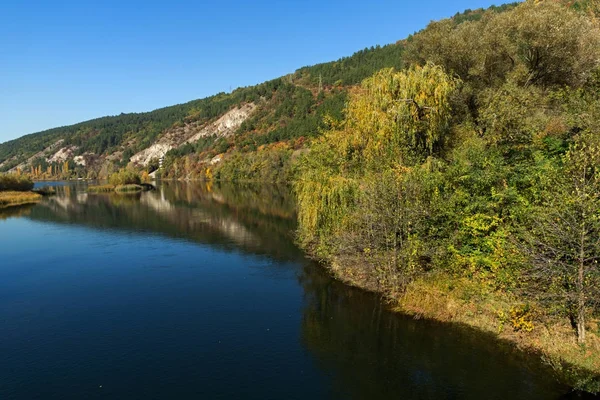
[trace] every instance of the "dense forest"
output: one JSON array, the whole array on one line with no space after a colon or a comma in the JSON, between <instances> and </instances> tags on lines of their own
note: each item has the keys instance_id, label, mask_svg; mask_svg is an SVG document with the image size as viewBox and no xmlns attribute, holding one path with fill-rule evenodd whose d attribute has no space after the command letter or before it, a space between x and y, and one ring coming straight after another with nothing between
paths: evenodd
<instances>
[{"instance_id":1,"label":"dense forest","mask_svg":"<svg viewBox=\"0 0 600 400\"><path fill-rule=\"evenodd\" d=\"M108 117L34 134L0 145L0 170L5 171L28 162L26 172L39 179L46 177L101 177L125 165L152 173L160 167L157 159L144 166L131 165L129 157L153 144L164 132L187 124L213 122L229 110L251 102L258 107L230 136L205 136L168 150L158 172L163 179L190 179L283 182L293 183L298 202L299 224L298 241L306 251L324 262L340 280L383 294L393 307L416 316L460 322L486 330L539 353L575 387L600 393L600 110L600 4L596 1L531 0L482 10L468 10L445 20L432 22L426 28L397 43L365 49L338 61L301 68L292 74L258 85L147 113ZM104 164L77 165L73 160L53 162L39 154L60 140L60 146L73 146L75 155L95 154Z\"/></svg>"}]
</instances>

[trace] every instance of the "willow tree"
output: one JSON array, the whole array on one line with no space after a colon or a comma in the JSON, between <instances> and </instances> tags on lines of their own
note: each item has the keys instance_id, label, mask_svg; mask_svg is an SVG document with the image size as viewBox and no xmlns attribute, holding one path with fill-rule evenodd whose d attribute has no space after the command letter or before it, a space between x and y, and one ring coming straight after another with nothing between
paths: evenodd
<instances>
[{"instance_id":1,"label":"willow tree","mask_svg":"<svg viewBox=\"0 0 600 400\"><path fill-rule=\"evenodd\" d=\"M300 165L299 176L296 183L299 205L299 216L301 236L305 241L322 245L352 224L351 215L364 188L363 182L375 175L394 169L399 175L403 168L411 167L423 161L441 148L450 129L452 115L450 97L457 87L458 81L446 74L441 67L431 64L423 66L414 66L404 71L384 69L364 81L351 95L346 110L346 118L314 143L310 152Z\"/></svg>"},{"instance_id":2,"label":"willow tree","mask_svg":"<svg viewBox=\"0 0 600 400\"><path fill-rule=\"evenodd\" d=\"M450 96L457 87L458 81L447 75L441 67L429 63L424 66L414 66L407 70L398 72L392 69L384 69L364 81L361 87L350 100L347 111L347 118L345 128L341 134L351 139L352 150L361 154L367 162L375 161L377 165L408 164L433 153L441 147L450 127L451 115Z\"/></svg>"}]
</instances>

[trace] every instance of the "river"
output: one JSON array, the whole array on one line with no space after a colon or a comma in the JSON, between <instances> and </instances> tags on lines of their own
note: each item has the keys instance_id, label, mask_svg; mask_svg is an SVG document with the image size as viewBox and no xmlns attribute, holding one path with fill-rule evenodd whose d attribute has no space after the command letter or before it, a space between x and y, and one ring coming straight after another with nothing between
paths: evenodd
<instances>
[{"instance_id":1,"label":"river","mask_svg":"<svg viewBox=\"0 0 600 400\"><path fill-rule=\"evenodd\" d=\"M559 399L568 392L536 358L515 352L510 345L465 327L410 318L389 312L378 296L345 286L329 277L322 267L307 258L294 244L295 214L293 198L286 187L161 183L155 191L134 195L86 194L84 182L57 185L57 195L45 198L40 204L0 211L0 399L449 399Z\"/></svg>"}]
</instances>

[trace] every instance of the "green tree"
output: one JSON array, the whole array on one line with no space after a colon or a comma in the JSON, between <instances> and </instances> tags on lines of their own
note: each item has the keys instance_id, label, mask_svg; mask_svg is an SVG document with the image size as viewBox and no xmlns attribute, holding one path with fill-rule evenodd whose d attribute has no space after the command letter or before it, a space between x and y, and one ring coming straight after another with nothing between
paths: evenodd
<instances>
[{"instance_id":1,"label":"green tree","mask_svg":"<svg viewBox=\"0 0 600 400\"><path fill-rule=\"evenodd\" d=\"M327 257L352 241L357 242L355 233L363 230L355 225L356 215L363 213L379 214L378 210L398 210L390 215L391 221L383 213L379 221L390 229L376 231L384 237L372 237L379 250L396 252L407 239L409 218L416 218L421 212L415 203L414 213L409 209L403 210L398 204L407 205L420 194L427 192L424 187L418 191L410 169L441 149L449 132L451 117L450 97L459 84L438 66L428 64L423 67L418 66L399 72L389 69L384 69L365 81L351 96L343 123L337 124L320 139L314 143L311 152L301 161L296 188L299 204L300 235L306 245L313 246L320 255ZM385 203L365 201L373 195ZM412 217L400 215L408 212ZM391 235L396 239L389 243ZM338 241L344 237L344 245Z\"/></svg>"},{"instance_id":2,"label":"green tree","mask_svg":"<svg viewBox=\"0 0 600 400\"><path fill-rule=\"evenodd\" d=\"M537 210L532 219L531 230L525 235L528 240L526 251L530 257L532 266L528 274L531 284L531 294L555 307L566 310L577 329L578 341L585 344L587 315L588 309L597 307L600 293L600 145L597 135L585 134L578 138L564 157L564 167L558 170L546 195L546 200Z\"/></svg>"},{"instance_id":3,"label":"green tree","mask_svg":"<svg viewBox=\"0 0 600 400\"><path fill-rule=\"evenodd\" d=\"M533 84L541 86L567 85L580 85L585 82L590 72L598 63L600 36L597 25L586 15L555 1L528 1L505 12L497 13L492 10L485 13L479 19L457 25L451 20L435 22L414 37L406 51L408 61L421 64L432 61L477 87L501 85L508 77L526 86Z\"/></svg>"},{"instance_id":4,"label":"green tree","mask_svg":"<svg viewBox=\"0 0 600 400\"><path fill-rule=\"evenodd\" d=\"M110 175L109 180L110 184L115 186L119 185L138 184L138 186L141 182L141 178L139 174L135 171L126 169L123 169L119 171Z\"/></svg>"}]
</instances>

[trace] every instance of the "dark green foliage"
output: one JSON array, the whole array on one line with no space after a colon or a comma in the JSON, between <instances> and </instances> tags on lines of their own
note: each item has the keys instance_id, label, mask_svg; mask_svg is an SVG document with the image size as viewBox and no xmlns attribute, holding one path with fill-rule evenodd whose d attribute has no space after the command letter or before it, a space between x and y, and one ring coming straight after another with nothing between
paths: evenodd
<instances>
[{"instance_id":1,"label":"dark green foliage","mask_svg":"<svg viewBox=\"0 0 600 400\"><path fill-rule=\"evenodd\" d=\"M487 9L480 9L474 10L468 9L461 13L456 13L451 19L454 24L458 25L465 22L478 21L482 19L486 12L501 13L507 11L516 7L516 6L521 3L515 2L509 3L498 6L493 5Z\"/></svg>"},{"instance_id":2,"label":"dark green foliage","mask_svg":"<svg viewBox=\"0 0 600 400\"><path fill-rule=\"evenodd\" d=\"M322 96L322 100L315 99L310 91L299 87L294 87L291 97L282 96L280 103L275 105L275 110L267 116L258 115L248 121L246 125L241 127L238 138L236 138L236 145L243 150L255 150L259 146L277 142L300 138L316 137L327 127L326 116L338 120L342 119L347 93L343 91L334 90L330 94ZM275 127L266 133L243 136L244 131L260 123Z\"/></svg>"},{"instance_id":3,"label":"dark green foliage","mask_svg":"<svg viewBox=\"0 0 600 400\"><path fill-rule=\"evenodd\" d=\"M194 153L203 151L212 145L215 141L215 137L205 137L207 138L202 138L194 144L187 143L175 149L169 150L165 156L167 160L178 158Z\"/></svg>"},{"instance_id":4,"label":"dark green foliage","mask_svg":"<svg viewBox=\"0 0 600 400\"><path fill-rule=\"evenodd\" d=\"M0 174L0 191L28 191L32 189L34 185L33 181L29 178L25 176L21 176L14 174Z\"/></svg>"},{"instance_id":5,"label":"dark green foliage","mask_svg":"<svg viewBox=\"0 0 600 400\"><path fill-rule=\"evenodd\" d=\"M598 263L600 259L600 215L600 141L597 134L584 133L576 137L568 152L562 158L562 165L553 172L550 185L545 187L546 195L541 204L533 209L528 222L529 229L524 232L527 245L525 250L530 257L532 268L526 272L530 280L531 294L570 317L577 327L579 343L585 344L588 310L598 309L598 298L600 294L600 267Z\"/></svg>"},{"instance_id":6,"label":"dark green foliage","mask_svg":"<svg viewBox=\"0 0 600 400\"><path fill-rule=\"evenodd\" d=\"M128 148L123 152L121 164L126 165L128 164L130 159L134 154L132 149L130 148Z\"/></svg>"},{"instance_id":7,"label":"dark green foliage","mask_svg":"<svg viewBox=\"0 0 600 400\"><path fill-rule=\"evenodd\" d=\"M336 61L301 68L291 75L251 87L237 89L228 94L222 93L207 98L143 113L124 114L99 118L70 126L55 128L0 144L0 171L6 171L24 162L33 155L48 148L62 139L60 146L77 146L76 155L87 153L106 155L119 151L124 153L115 167L125 166L131 155L150 146L160 134L174 127L181 127L187 122L205 122L215 119L236 105L252 102L260 105L253 118L243 124L236 138L225 143L207 139L190 146L186 145L170 153L169 157L175 158L206 151L214 155L225 151L232 147L244 151L253 151L262 145L280 141L317 136L327 126L323 122L324 115L330 115L335 119L341 119L346 88L357 84L380 69L392 67L400 70L405 65L404 54L405 43L398 43L368 48ZM453 19L455 24L477 19L483 14L482 9L457 15ZM70 169L76 176L86 176L86 169L70 165ZM510 9L512 5L492 7L490 12L496 13ZM41 165L45 171L46 165L41 162L33 166ZM338 90L331 91L334 86Z\"/></svg>"},{"instance_id":8,"label":"dark green foliage","mask_svg":"<svg viewBox=\"0 0 600 400\"><path fill-rule=\"evenodd\" d=\"M312 254L332 264L334 272L346 281L381 292L395 302L414 286L435 298L441 289L455 309L467 298L476 299L478 312L487 299L502 299L501 304L490 303L495 312L513 316L513 327L527 331L536 329L531 311L546 324L556 323L556 316L573 318L582 344L588 322L600 317L598 260L600 161L600 8L597 1L534 0L466 12L434 23L402 42L369 48L337 61L299 69L293 74L253 87L146 113L107 117L34 135L0 145L0 160L6 161L1 169L9 169L59 140L78 147L78 153L123 151L122 164L136 151L147 147L164 131L190 122L209 123L234 107L250 101L258 107L233 135L226 137L210 136L167 152L161 173L164 178L277 182L294 180L299 204L299 240ZM122 170L113 177L114 184L138 183L140 178ZM578 365L584 358L576 349L569 361ZM600 371L600 357L589 362L593 370ZM45 156L33 161L46 169ZM154 159L148 171L159 167Z\"/></svg>"},{"instance_id":9,"label":"dark green foliage","mask_svg":"<svg viewBox=\"0 0 600 400\"><path fill-rule=\"evenodd\" d=\"M226 152L229 148L230 147L230 143L224 138L220 138L216 140L215 140L213 148L214 148L214 150L217 154Z\"/></svg>"},{"instance_id":10,"label":"dark green foliage","mask_svg":"<svg viewBox=\"0 0 600 400\"><path fill-rule=\"evenodd\" d=\"M400 69L404 66L402 54L403 56L404 46L400 43L383 46L376 46L359 51L349 57L345 57L333 62L325 63L299 69L294 75L303 81L306 80L313 86L321 83L328 86L337 85L355 85L379 70L385 68L393 68Z\"/></svg>"}]
</instances>

